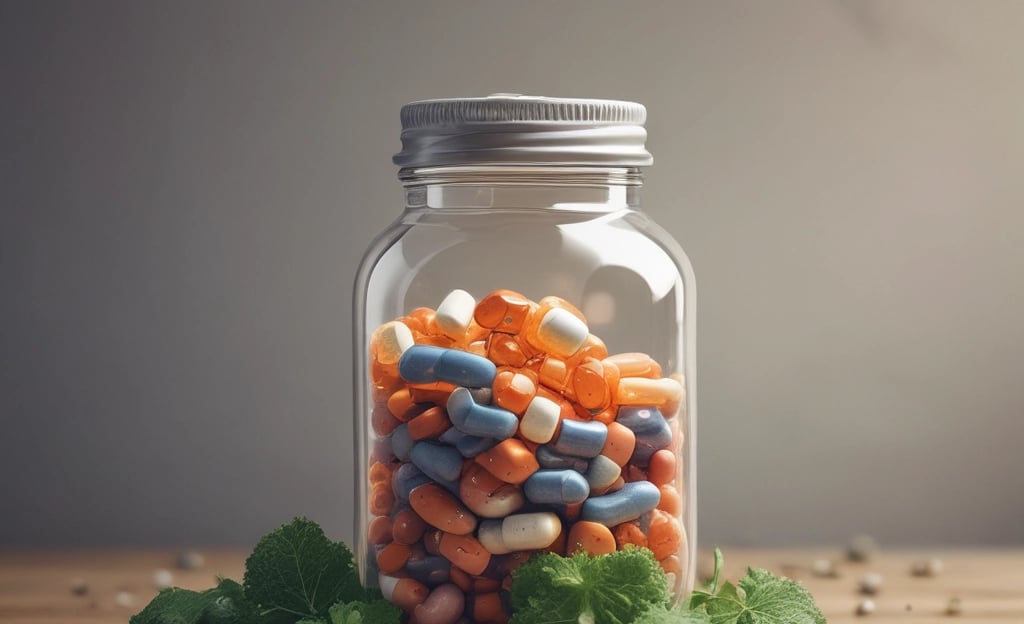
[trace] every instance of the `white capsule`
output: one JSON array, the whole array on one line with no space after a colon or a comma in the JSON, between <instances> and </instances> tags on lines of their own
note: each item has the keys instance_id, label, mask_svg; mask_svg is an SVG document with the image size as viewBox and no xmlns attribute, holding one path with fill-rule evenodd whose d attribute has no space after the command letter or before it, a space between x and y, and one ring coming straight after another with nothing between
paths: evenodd
<instances>
[{"instance_id":1,"label":"white capsule","mask_svg":"<svg viewBox=\"0 0 1024 624\"><path fill-rule=\"evenodd\" d=\"M545 548L551 545L561 532L561 522L556 514L549 512L538 512L512 515L505 518L502 522L502 537L505 547L512 551L532 550Z\"/></svg>"},{"instance_id":2,"label":"white capsule","mask_svg":"<svg viewBox=\"0 0 1024 624\"><path fill-rule=\"evenodd\" d=\"M519 430L522 436L530 441L542 444L551 440L558 425L561 411L560 405L551 400L541 396L537 396L532 399L525 412L521 421Z\"/></svg>"},{"instance_id":3,"label":"white capsule","mask_svg":"<svg viewBox=\"0 0 1024 624\"><path fill-rule=\"evenodd\" d=\"M389 365L398 362L405 351L415 343L410 328L400 321L391 321L379 327L374 334L376 357L380 363Z\"/></svg>"},{"instance_id":4,"label":"white capsule","mask_svg":"<svg viewBox=\"0 0 1024 624\"><path fill-rule=\"evenodd\" d=\"M537 328L537 339L551 354L567 357L579 350L589 334L589 330L586 324L570 312L560 308L553 308L547 312L541 320Z\"/></svg>"},{"instance_id":5,"label":"white capsule","mask_svg":"<svg viewBox=\"0 0 1024 624\"><path fill-rule=\"evenodd\" d=\"M512 552L507 546L504 541L502 528L503 520L485 520L479 524L477 538L487 551L494 555L500 555Z\"/></svg>"},{"instance_id":6,"label":"white capsule","mask_svg":"<svg viewBox=\"0 0 1024 624\"><path fill-rule=\"evenodd\" d=\"M452 338L462 338L472 321L476 303L475 299L467 291L456 289L449 293L439 305L436 311L435 320L438 327L448 336Z\"/></svg>"},{"instance_id":7,"label":"white capsule","mask_svg":"<svg viewBox=\"0 0 1024 624\"><path fill-rule=\"evenodd\" d=\"M379 574L378 579L381 592L386 600L391 601L395 588L399 580L399 578L382 574Z\"/></svg>"}]
</instances>

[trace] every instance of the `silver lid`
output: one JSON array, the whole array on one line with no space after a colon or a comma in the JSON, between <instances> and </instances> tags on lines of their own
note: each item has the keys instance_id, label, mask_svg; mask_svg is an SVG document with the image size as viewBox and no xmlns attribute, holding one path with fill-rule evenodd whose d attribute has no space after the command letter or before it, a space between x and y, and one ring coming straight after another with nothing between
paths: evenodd
<instances>
[{"instance_id":1,"label":"silver lid","mask_svg":"<svg viewBox=\"0 0 1024 624\"><path fill-rule=\"evenodd\" d=\"M646 166L654 161L645 148L646 131L643 126L647 110L640 103L611 100L556 98L511 94L495 94L488 97L430 100L409 103L401 108L402 150L393 157L393 162L402 167L418 167L477 164L548 164L571 165Z\"/></svg>"}]
</instances>

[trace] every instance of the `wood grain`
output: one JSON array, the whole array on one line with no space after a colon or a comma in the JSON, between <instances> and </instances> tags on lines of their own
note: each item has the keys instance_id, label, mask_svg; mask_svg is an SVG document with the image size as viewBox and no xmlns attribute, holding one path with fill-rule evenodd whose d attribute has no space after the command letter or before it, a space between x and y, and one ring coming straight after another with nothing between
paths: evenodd
<instances>
[{"instance_id":1,"label":"wood grain","mask_svg":"<svg viewBox=\"0 0 1024 624\"><path fill-rule=\"evenodd\" d=\"M774 550L726 548L727 575L734 580L744 572L746 566L765 567L805 583L832 624L859 622L879 624L915 624L936 623L978 624L987 623L1024 624L1024 549L979 550L888 551L863 564L842 562L838 550ZM175 569L176 552L167 550L111 550L87 552L0 552L0 622L26 624L122 624L154 596L153 572L161 567L173 571L176 586L201 589L212 586L220 574L241 580L245 553L239 551L205 550L206 565L201 570L187 571ZM885 579L880 593L872 598L878 610L866 618L853 614L862 596L856 593L861 576L868 571L880 573ZM921 578L909 574L913 560L937 555L944 562L943 570L937 577ZM817 578L811 572L811 566L818 557L837 561L838 578ZM962 613L956 617L944 614L948 603L954 596L961 600ZM70 589L75 578L84 580L89 588L85 596L74 595ZM133 606L121 606L116 603L118 592L126 592L134 598ZM701 554L701 569L708 569L711 555Z\"/></svg>"}]
</instances>

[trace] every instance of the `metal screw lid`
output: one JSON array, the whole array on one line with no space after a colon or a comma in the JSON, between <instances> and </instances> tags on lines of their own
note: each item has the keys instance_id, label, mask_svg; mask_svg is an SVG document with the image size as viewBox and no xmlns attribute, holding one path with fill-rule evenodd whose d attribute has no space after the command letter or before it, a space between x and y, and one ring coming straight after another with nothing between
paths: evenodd
<instances>
[{"instance_id":1,"label":"metal screw lid","mask_svg":"<svg viewBox=\"0 0 1024 624\"><path fill-rule=\"evenodd\" d=\"M402 167L490 164L540 164L622 166L647 166L654 160L645 148L646 132L643 126L647 110L640 103L612 100L540 97L501 93L486 97L430 100L409 103L401 108L402 150L393 157L393 162Z\"/></svg>"}]
</instances>

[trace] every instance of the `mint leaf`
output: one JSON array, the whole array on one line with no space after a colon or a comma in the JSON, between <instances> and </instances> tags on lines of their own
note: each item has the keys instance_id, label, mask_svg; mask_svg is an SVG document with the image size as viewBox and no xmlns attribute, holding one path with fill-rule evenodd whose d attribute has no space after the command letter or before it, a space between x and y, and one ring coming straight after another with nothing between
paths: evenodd
<instances>
[{"instance_id":1,"label":"mint leaf","mask_svg":"<svg viewBox=\"0 0 1024 624\"><path fill-rule=\"evenodd\" d=\"M305 518L297 518L290 523L282 526L263 537L247 560L244 581L245 596L259 607L260 615L271 615L274 622L293 623L303 618L326 619L329 607L337 602L359 600L364 598L352 552L343 543L329 541L319 525Z\"/></svg>"},{"instance_id":2,"label":"mint leaf","mask_svg":"<svg viewBox=\"0 0 1024 624\"><path fill-rule=\"evenodd\" d=\"M402 612L399 608L384 600L375 600L366 602L337 603L329 609L330 624L400 624Z\"/></svg>"},{"instance_id":3,"label":"mint leaf","mask_svg":"<svg viewBox=\"0 0 1024 624\"><path fill-rule=\"evenodd\" d=\"M706 605L712 624L827 624L823 615L815 604L812 596L804 587L787 578L776 576L765 569L748 569L748 573L735 585L725 582L719 591L707 600Z\"/></svg>"},{"instance_id":4,"label":"mint leaf","mask_svg":"<svg viewBox=\"0 0 1024 624\"><path fill-rule=\"evenodd\" d=\"M674 609L659 605L654 607L643 613L640 617L635 620L634 624L710 624L711 620L707 614L703 609L689 610L685 606Z\"/></svg>"}]
</instances>

